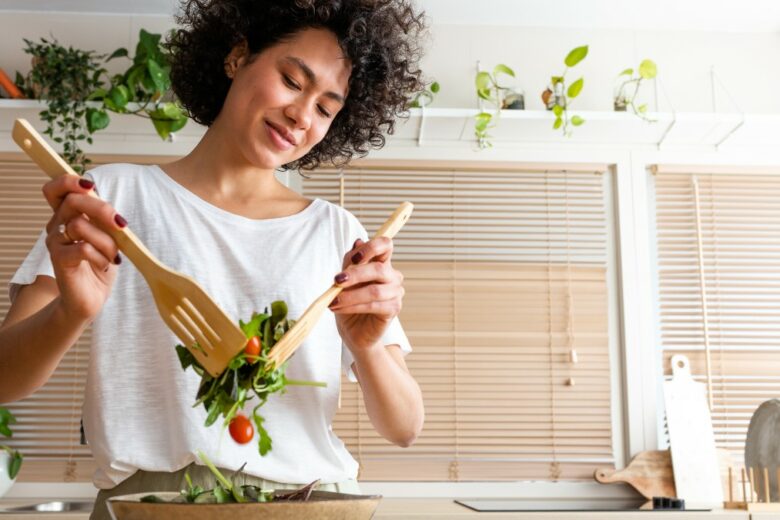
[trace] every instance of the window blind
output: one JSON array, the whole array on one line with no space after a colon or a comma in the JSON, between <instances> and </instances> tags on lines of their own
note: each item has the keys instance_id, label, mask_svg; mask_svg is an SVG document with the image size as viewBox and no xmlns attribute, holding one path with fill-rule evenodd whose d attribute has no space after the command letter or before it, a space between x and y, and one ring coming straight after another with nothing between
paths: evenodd
<instances>
[{"instance_id":1,"label":"window blind","mask_svg":"<svg viewBox=\"0 0 780 520\"><path fill-rule=\"evenodd\" d=\"M709 174L706 167L659 167L655 179L660 335L665 374L670 376L670 357L680 352L690 359L694 378L708 384L716 443L741 459L748 425L753 412L764 400L777 397L780 390L780 238L780 172L745 173L724 171Z\"/></svg>"},{"instance_id":2,"label":"window blind","mask_svg":"<svg viewBox=\"0 0 780 520\"><path fill-rule=\"evenodd\" d=\"M320 170L303 181L303 194L343 204L373 233L403 199L415 203L414 214L394 241L394 265L404 273L406 293L401 319L415 351L406 360L422 389L426 408L426 425L414 446L403 449L391 445L375 433L364 411L360 386L344 382L342 405L333 426L360 463L360 480L435 481L592 479L594 467L614 464L612 443L608 319L606 167L595 171L525 170L518 167L499 169L450 169L421 166L351 169L344 171Z\"/></svg>"},{"instance_id":3,"label":"window blind","mask_svg":"<svg viewBox=\"0 0 780 520\"><path fill-rule=\"evenodd\" d=\"M11 439L0 439L0 443L7 444L21 451L25 457L19 477L20 481L56 482L91 481L95 466L88 446L80 444L80 421L89 355L90 330L88 329L63 358L49 381L31 396L13 403L3 403L18 419L12 427L14 434ZM0 320L4 320L10 305L7 290L9 281L29 252L52 213L41 192L41 188L48 178L35 164L20 154L0 154L0 261L0 286L5 293L0 299ZM135 157L103 156L95 159L92 167L109 162L152 162L156 157L139 158Z\"/></svg>"}]
</instances>

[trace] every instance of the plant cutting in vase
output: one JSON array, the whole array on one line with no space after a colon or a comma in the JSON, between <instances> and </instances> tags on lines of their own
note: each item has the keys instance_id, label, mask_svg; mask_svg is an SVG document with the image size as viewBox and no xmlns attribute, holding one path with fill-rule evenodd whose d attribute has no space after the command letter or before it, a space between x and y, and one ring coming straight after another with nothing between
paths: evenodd
<instances>
[{"instance_id":1,"label":"plant cutting in vase","mask_svg":"<svg viewBox=\"0 0 780 520\"><path fill-rule=\"evenodd\" d=\"M23 458L22 454L17 450L15 450L7 446L0 446L0 451L4 451L7 452L10 458L7 470L8 475L11 481L15 479L21 467ZM0 407L0 435L10 438L13 434L9 425L17 423L15 418L7 408Z\"/></svg>"},{"instance_id":2,"label":"plant cutting in vase","mask_svg":"<svg viewBox=\"0 0 780 520\"><path fill-rule=\"evenodd\" d=\"M436 80L426 85L424 89L418 92L413 95L409 104L409 108L419 108L430 105L433 101L435 96L440 90L440 85Z\"/></svg>"},{"instance_id":3,"label":"plant cutting in vase","mask_svg":"<svg viewBox=\"0 0 780 520\"><path fill-rule=\"evenodd\" d=\"M584 80L582 76L567 87L566 82L566 75L567 71L582 61L588 55L588 45L575 48L569 52L564 61L566 67L560 76L552 76L550 85L542 93L542 99L547 109L554 113L555 119L553 125L554 130L562 128L563 134L568 137L572 134L569 125L578 126L584 124L584 119L577 115L569 116L569 103L579 95L584 85Z\"/></svg>"},{"instance_id":4,"label":"plant cutting in vase","mask_svg":"<svg viewBox=\"0 0 780 520\"><path fill-rule=\"evenodd\" d=\"M616 88L614 98L614 107L615 111L625 111L630 107L633 113L646 121L651 122L656 121L647 117L647 104L643 104L636 106L635 102L641 85L644 80L654 79L657 75L657 68L656 63L649 59L645 59L640 64L637 70L637 76L634 76L634 69L630 68L625 69L618 75L617 79L620 83Z\"/></svg>"},{"instance_id":5,"label":"plant cutting in vase","mask_svg":"<svg viewBox=\"0 0 780 520\"><path fill-rule=\"evenodd\" d=\"M110 121L108 111L131 114L151 119L155 129L163 140L186 124L187 118L170 93L169 55L160 45L161 35L149 33L142 29L132 65L123 73L109 77L103 64L115 58L128 57L127 49L120 48L107 57L87 51L64 47L55 40L42 39L38 44L25 39L25 52L33 56L32 69L26 78L17 72L16 83L28 97L46 100L47 108L40 113L41 119L48 125L44 133L63 146L63 157L78 173L83 173L90 162L78 144L83 141L92 144L92 133L107 127ZM137 104L132 110L129 103Z\"/></svg>"},{"instance_id":6,"label":"plant cutting in vase","mask_svg":"<svg viewBox=\"0 0 780 520\"><path fill-rule=\"evenodd\" d=\"M478 97L482 100L492 103L495 107L495 114L482 110L475 117L475 135L480 149L484 149L493 145L489 140L488 130L496 126L502 108L506 108L504 105L504 100L505 92L510 91L510 88L499 85L498 78L501 73L515 78L514 70L503 64L499 64L494 67L492 74L484 71L478 72L475 79L475 84Z\"/></svg>"}]
</instances>

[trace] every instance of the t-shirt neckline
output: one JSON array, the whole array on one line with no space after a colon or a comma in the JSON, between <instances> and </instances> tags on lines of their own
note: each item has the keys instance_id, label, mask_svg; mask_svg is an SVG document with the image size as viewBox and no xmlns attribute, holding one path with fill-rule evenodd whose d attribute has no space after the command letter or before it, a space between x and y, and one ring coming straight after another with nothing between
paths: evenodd
<instances>
[{"instance_id":1,"label":"t-shirt neckline","mask_svg":"<svg viewBox=\"0 0 780 520\"><path fill-rule=\"evenodd\" d=\"M290 215L265 219L254 219L231 212L214 205L203 199L174 180L157 164L151 164L151 169L157 177L165 185L173 192L180 197L204 211L209 213L219 218L225 219L238 224L257 226L265 226L286 224L305 219L309 217L323 201L318 198L314 198L304 209L297 213Z\"/></svg>"}]
</instances>

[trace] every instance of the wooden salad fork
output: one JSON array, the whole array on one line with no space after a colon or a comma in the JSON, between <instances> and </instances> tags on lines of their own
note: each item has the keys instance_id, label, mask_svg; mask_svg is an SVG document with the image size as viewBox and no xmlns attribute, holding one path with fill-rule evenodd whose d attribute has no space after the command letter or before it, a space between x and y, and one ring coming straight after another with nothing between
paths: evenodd
<instances>
[{"instance_id":1,"label":"wooden salad fork","mask_svg":"<svg viewBox=\"0 0 780 520\"><path fill-rule=\"evenodd\" d=\"M245 347L247 340L245 335L235 322L210 298L203 288L192 279L165 266L149 251L128 227L108 230L122 252L129 258L144 277L150 288L159 313L163 320L206 370L213 376L218 376L227 366L229 361ZM13 139L32 160L51 178L57 178L63 175L78 175L46 142L25 119L16 119L12 133ZM98 197L92 189L88 194Z\"/></svg>"},{"instance_id":2,"label":"wooden salad fork","mask_svg":"<svg viewBox=\"0 0 780 520\"><path fill-rule=\"evenodd\" d=\"M280 339L269 352L268 361L276 367L280 367L295 351L309 334L318 321L324 311L343 289L335 283L309 306L299 320ZM409 202L403 202L394 212L376 233L373 238L384 237L393 238L408 220L413 210L413 204Z\"/></svg>"}]
</instances>

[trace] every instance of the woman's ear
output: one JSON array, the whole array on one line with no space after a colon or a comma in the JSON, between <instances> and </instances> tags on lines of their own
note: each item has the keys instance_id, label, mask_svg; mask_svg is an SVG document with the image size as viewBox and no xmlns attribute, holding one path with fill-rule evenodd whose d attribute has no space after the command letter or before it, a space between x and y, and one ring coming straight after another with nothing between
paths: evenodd
<instances>
[{"instance_id":1,"label":"woman's ear","mask_svg":"<svg viewBox=\"0 0 780 520\"><path fill-rule=\"evenodd\" d=\"M247 41L244 39L234 47L225 59L224 63L225 65L225 73L229 78L233 79L239 67L243 65L247 58L249 53Z\"/></svg>"}]
</instances>

